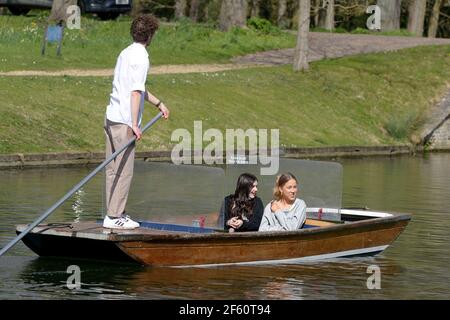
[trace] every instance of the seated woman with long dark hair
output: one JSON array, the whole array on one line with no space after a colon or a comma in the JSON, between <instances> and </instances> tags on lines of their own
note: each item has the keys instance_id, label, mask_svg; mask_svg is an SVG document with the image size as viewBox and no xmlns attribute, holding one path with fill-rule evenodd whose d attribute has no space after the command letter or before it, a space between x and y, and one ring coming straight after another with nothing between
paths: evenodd
<instances>
[{"instance_id":1,"label":"seated woman with long dark hair","mask_svg":"<svg viewBox=\"0 0 450 320\"><path fill-rule=\"evenodd\" d=\"M264 207L260 198L256 196L257 192L257 178L253 175L248 173L244 173L239 176L234 194L225 197L220 211L219 222L224 228L230 232L258 231L264 211Z\"/></svg>"}]
</instances>

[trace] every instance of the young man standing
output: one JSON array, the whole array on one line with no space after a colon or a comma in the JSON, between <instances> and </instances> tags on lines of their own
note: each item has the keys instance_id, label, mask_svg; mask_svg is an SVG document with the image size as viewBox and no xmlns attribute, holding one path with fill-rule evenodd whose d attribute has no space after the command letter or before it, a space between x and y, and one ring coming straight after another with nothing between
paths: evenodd
<instances>
[{"instance_id":1,"label":"young man standing","mask_svg":"<svg viewBox=\"0 0 450 320\"><path fill-rule=\"evenodd\" d=\"M150 43L159 26L157 19L151 15L141 15L133 20L131 27L131 35L134 42L122 51L117 60L115 68L112 92L110 96L110 102L107 108L104 127L106 135L106 157L108 157L125 144L135 135L137 140L141 139L142 132L140 128L145 100L156 106L162 113L166 120L169 116L169 111L161 100L152 95L145 87L146 79L149 68L149 60L146 48ZM132 220L125 212L125 208L133 174L134 164L135 144L133 144L116 157L106 168L106 203L107 213L103 222L103 228L132 229L139 227L139 223Z\"/></svg>"}]
</instances>

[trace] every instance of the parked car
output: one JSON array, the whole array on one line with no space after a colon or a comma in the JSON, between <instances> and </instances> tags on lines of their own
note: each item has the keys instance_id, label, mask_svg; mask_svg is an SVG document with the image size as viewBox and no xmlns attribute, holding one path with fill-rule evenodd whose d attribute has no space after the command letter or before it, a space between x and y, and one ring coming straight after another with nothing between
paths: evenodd
<instances>
[{"instance_id":1,"label":"parked car","mask_svg":"<svg viewBox=\"0 0 450 320\"><path fill-rule=\"evenodd\" d=\"M132 5L132 0L78 0L78 5L80 8L82 13L95 13L101 20L113 19L117 18L120 13L125 13L131 11ZM53 0L0 0L0 7L8 7L9 11L14 15L26 15L31 9L38 8L51 8Z\"/></svg>"}]
</instances>

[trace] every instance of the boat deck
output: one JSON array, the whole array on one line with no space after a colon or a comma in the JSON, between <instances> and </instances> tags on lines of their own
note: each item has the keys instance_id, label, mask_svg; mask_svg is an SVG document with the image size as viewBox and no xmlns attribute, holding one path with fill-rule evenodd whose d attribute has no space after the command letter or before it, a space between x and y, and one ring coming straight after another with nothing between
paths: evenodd
<instances>
[{"instance_id":1,"label":"boat deck","mask_svg":"<svg viewBox=\"0 0 450 320\"><path fill-rule=\"evenodd\" d=\"M73 237L97 240L114 241L137 240L145 236L159 236L171 234L171 235L178 234L191 234L190 230L186 229L185 231L177 230L162 230L152 229L148 227L142 227L131 230L110 229L102 227L102 224L94 221L88 221L90 222L68 223L60 223L39 225L32 230L32 233L67 237ZM24 224L22 225L18 225L16 231L21 232L29 226Z\"/></svg>"},{"instance_id":2,"label":"boat deck","mask_svg":"<svg viewBox=\"0 0 450 320\"><path fill-rule=\"evenodd\" d=\"M154 238L152 239L178 236L179 237L189 237L201 235L222 234L227 232L222 230L205 227L198 227L181 225L150 222L140 222L142 227L131 230L126 230L103 228L99 221L86 221L88 222L70 223L57 223L37 225L30 233L47 235L109 241L133 241ZM325 227L335 225L335 223L307 219L305 228ZM25 230L28 226L24 224L17 226L16 230L19 233Z\"/></svg>"}]
</instances>

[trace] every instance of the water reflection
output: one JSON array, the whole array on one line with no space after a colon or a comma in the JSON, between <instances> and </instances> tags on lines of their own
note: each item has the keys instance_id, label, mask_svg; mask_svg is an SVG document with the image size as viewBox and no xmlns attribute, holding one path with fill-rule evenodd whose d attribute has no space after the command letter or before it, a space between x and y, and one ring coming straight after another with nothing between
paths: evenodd
<instances>
[{"instance_id":1,"label":"water reflection","mask_svg":"<svg viewBox=\"0 0 450 320\"><path fill-rule=\"evenodd\" d=\"M127 293L122 289L117 287L122 276L125 281L128 276L142 267L129 264L109 264L89 261L65 259L45 258L33 258L22 262L22 266L18 269L15 280L20 279L24 290L17 290L15 295L26 298L49 299L86 299L90 297L97 299L128 299L133 298L133 293ZM67 272L69 265L79 266L81 271L81 287L78 289L69 289L67 282L72 273ZM10 256L8 259L13 260Z\"/></svg>"},{"instance_id":2,"label":"water reflection","mask_svg":"<svg viewBox=\"0 0 450 320\"><path fill-rule=\"evenodd\" d=\"M431 154L424 157L379 158L359 160L344 160L345 173L343 202L349 205L363 204L372 209L412 213L412 219L406 230L386 253L393 259L406 268L406 272L396 279L398 297L413 299L422 298L450 298L450 290L448 286L450 282L449 267L450 237L448 231L450 227L450 202L449 198L450 188L450 154Z\"/></svg>"},{"instance_id":3,"label":"water reflection","mask_svg":"<svg viewBox=\"0 0 450 320\"><path fill-rule=\"evenodd\" d=\"M35 258L27 261L19 260L15 263L11 260L10 265L20 266L17 277L21 280L23 289L18 289L16 294L22 297L46 299L134 299L138 298L143 299L268 299L343 299L354 298L355 287L363 293L357 298L383 297L366 289L367 271L368 266L374 264L380 265L384 279L393 278L402 271L402 267L389 260L373 258L351 259L339 259L320 263L297 265L273 266L243 266L208 268L179 268L145 267L129 264L104 264L78 260L67 260L47 258ZM81 288L77 290L68 290L66 282L70 274L66 271L69 265L78 265L81 270ZM383 289L392 290L388 284ZM9 274L15 278L15 274Z\"/></svg>"}]
</instances>

